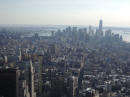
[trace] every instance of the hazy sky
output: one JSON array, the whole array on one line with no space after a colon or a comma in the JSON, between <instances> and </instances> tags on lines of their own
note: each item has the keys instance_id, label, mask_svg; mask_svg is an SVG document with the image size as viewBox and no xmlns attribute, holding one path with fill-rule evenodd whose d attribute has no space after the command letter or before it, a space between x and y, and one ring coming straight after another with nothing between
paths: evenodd
<instances>
[{"instance_id":1,"label":"hazy sky","mask_svg":"<svg viewBox=\"0 0 130 97\"><path fill-rule=\"evenodd\" d=\"M106 26L124 26L129 27L130 25L130 0L0 0L0 24L55 24L69 25L67 24L74 25L90 25L88 24L94 25L98 25L98 22L100 18L103 19L105 27Z\"/></svg>"}]
</instances>

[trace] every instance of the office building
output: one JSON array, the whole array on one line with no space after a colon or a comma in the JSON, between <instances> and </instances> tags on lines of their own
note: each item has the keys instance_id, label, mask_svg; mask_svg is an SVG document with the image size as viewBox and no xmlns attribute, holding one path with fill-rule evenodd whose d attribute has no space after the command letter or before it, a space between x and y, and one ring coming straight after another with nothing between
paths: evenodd
<instances>
[{"instance_id":1,"label":"office building","mask_svg":"<svg viewBox=\"0 0 130 97\"><path fill-rule=\"evenodd\" d=\"M12 69L8 68L10 69L0 69L0 97L20 97L18 96L19 94L19 88L18 90L19 86L19 80L18 82L19 76L19 71L16 69Z\"/></svg>"},{"instance_id":2,"label":"office building","mask_svg":"<svg viewBox=\"0 0 130 97\"><path fill-rule=\"evenodd\" d=\"M103 21L101 19L99 22L99 31L102 32L103 25Z\"/></svg>"}]
</instances>

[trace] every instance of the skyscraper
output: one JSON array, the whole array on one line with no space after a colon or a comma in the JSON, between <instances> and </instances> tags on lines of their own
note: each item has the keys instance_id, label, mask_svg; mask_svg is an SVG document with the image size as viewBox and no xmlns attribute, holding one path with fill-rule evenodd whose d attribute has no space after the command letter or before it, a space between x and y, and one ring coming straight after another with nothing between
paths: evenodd
<instances>
[{"instance_id":1,"label":"skyscraper","mask_svg":"<svg viewBox=\"0 0 130 97\"><path fill-rule=\"evenodd\" d=\"M71 76L68 81L69 87L69 97L75 97L77 92L78 86L78 77Z\"/></svg>"},{"instance_id":2,"label":"skyscraper","mask_svg":"<svg viewBox=\"0 0 130 97\"><path fill-rule=\"evenodd\" d=\"M103 21L101 19L99 22L99 31L102 32Z\"/></svg>"},{"instance_id":3,"label":"skyscraper","mask_svg":"<svg viewBox=\"0 0 130 97\"><path fill-rule=\"evenodd\" d=\"M16 69L0 69L0 97L20 97L18 95L19 91L18 86L19 88L19 83L18 78L19 80L19 73L18 75L19 71Z\"/></svg>"},{"instance_id":4,"label":"skyscraper","mask_svg":"<svg viewBox=\"0 0 130 97\"><path fill-rule=\"evenodd\" d=\"M99 22L99 27L100 28L96 29L96 36L101 37L103 36L103 21L101 19Z\"/></svg>"}]
</instances>

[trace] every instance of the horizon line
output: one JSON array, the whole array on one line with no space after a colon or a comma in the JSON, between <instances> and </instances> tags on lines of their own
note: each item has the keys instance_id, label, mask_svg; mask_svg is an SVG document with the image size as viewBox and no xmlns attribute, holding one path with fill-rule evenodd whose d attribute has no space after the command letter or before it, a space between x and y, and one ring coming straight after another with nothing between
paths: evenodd
<instances>
[{"instance_id":1,"label":"horizon line","mask_svg":"<svg viewBox=\"0 0 130 97\"><path fill-rule=\"evenodd\" d=\"M95 28L96 27L97 29L98 25L97 26L93 25L85 25L71 24L0 24L0 26L21 26L19 25L24 26L80 26L87 27L91 26ZM130 28L130 27L126 26L103 26L103 28Z\"/></svg>"}]
</instances>

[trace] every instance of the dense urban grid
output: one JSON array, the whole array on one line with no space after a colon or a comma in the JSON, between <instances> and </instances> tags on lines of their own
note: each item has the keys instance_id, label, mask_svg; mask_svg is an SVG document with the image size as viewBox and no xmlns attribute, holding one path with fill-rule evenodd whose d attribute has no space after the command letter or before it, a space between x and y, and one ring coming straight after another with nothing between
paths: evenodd
<instances>
[{"instance_id":1,"label":"dense urban grid","mask_svg":"<svg viewBox=\"0 0 130 97\"><path fill-rule=\"evenodd\" d=\"M51 31L51 36L41 36L37 33L30 37L23 37L25 33L20 33L7 31L5 28L0 31L0 97L130 97L130 43L125 42L119 34L113 34L111 29L104 31L103 28L103 22L101 19L99 22L99 27L95 32L90 25L88 28L74 27L68 27L65 29L55 31Z\"/></svg>"}]
</instances>

